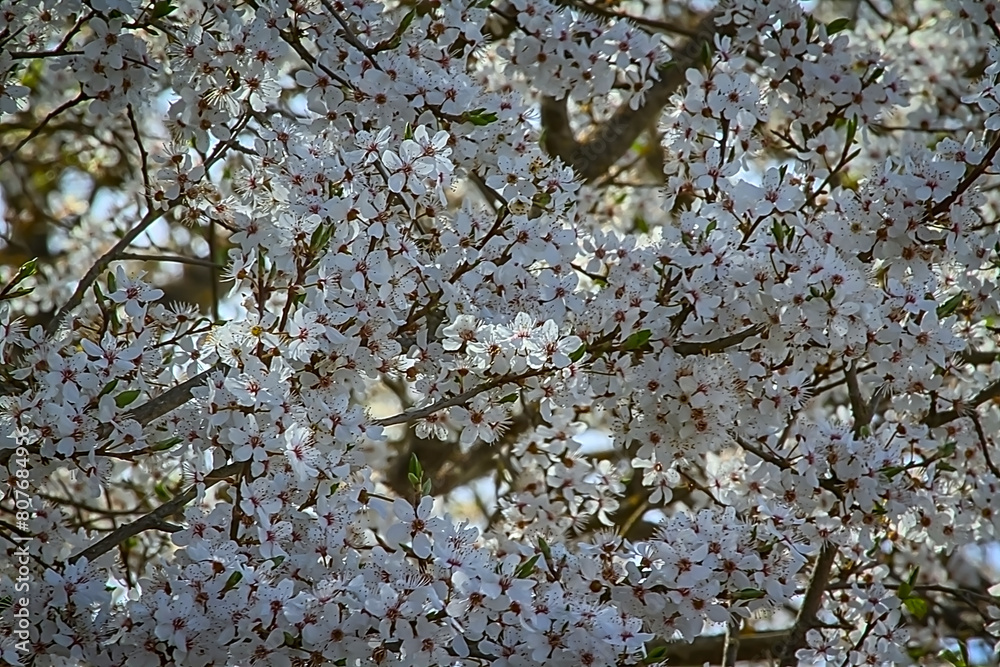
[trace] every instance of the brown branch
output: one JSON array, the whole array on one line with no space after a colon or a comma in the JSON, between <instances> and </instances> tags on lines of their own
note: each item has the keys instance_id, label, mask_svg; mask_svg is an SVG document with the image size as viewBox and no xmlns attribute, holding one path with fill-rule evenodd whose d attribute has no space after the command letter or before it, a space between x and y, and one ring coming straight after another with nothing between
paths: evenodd
<instances>
[{"instance_id":1,"label":"brown branch","mask_svg":"<svg viewBox=\"0 0 1000 667\"><path fill-rule=\"evenodd\" d=\"M1000 397L1000 381L996 381L986 387L968 402L966 409L954 409L942 412L932 412L925 416L921 423L927 426L933 428L941 426L949 422L962 417L969 416L969 410L973 410L980 405L984 403Z\"/></svg>"},{"instance_id":2,"label":"brown branch","mask_svg":"<svg viewBox=\"0 0 1000 667\"><path fill-rule=\"evenodd\" d=\"M794 470L793 466L786 460L773 453L755 445L736 434L733 434L733 438L741 448L753 454L762 460L773 465L783 470ZM822 478L818 480L820 488L831 492L839 499L843 500L843 491L832 479Z\"/></svg>"},{"instance_id":3,"label":"brown branch","mask_svg":"<svg viewBox=\"0 0 1000 667\"><path fill-rule=\"evenodd\" d=\"M145 425L179 407L191 399L193 389L204 384L209 375L218 370L225 370L229 367L220 362L214 366L175 386L154 398L126 413L124 417L133 419L139 423ZM99 439L104 439L110 436L113 429L112 425L106 424L100 427L98 434ZM15 450L7 449L0 452L0 465L6 465ZM29 453L37 453L38 446L28 446Z\"/></svg>"},{"instance_id":4,"label":"brown branch","mask_svg":"<svg viewBox=\"0 0 1000 667\"><path fill-rule=\"evenodd\" d=\"M152 199L152 190L149 172L148 154L144 146L132 105L128 103L127 108L127 115L136 145L139 152L139 169L143 181L144 189L144 198L146 202L147 209L154 209L154 203Z\"/></svg>"},{"instance_id":5,"label":"brown branch","mask_svg":"<svg viewBox=\"0 0 1000 667\"><path fill-rule=\"evenodd\" d=\"M740 633L742 622L740 618L734 616L727 624L723 648L723 667L735 667L738 657L740 642Z\"/></svg>"},{"instance_id":6,"label":"brown branch","mask_svg":"<svg viewBox=\"0 0 1000 667\"><path fill-rule=\"evenodd\" d=\"M979 417L974 411L971 417L980 445L983 455L989 469L996 478L1000 480L1000 471L994 463L989 453L990 447Z\"/></svg>"},{"instance_id":7,"label":"brown branch","mask_svg":"<svg viewBox=\"0 0 1000 667\"><path fill-rule=\"evenodd\" d=\"M992 164L994 158L1000 150L1000 135L998 135L979 164L969 172L966 176L950 194L931 208L925 216L924 220L928 221L948 211L953 203L967 191L980 176L984 175Z\"/></svg>"},{"instance_id":8,"label":"brown branch","mask_svg":"<svg viewBox=\"0 0 1000 667\"><path fill-rule=\"evenodd\" d=\"M122 251L127 247L153 223L163 215L163 211L156 209L149 209L140 221L128 232L109 250L93 264L78 284L76 289L69 299L53 316L46 326L45 333L48 338L53 336L69 313L81 304L86 293L97 279L110 264L117 259Z\"/></svg>"},{"instance_id":9,"label":"brown branch","mask_svg":"<svg viewBox=\"0 0 1000 667\"><path fill-rule=\"evenodd\" d=\"M532 370L513 376L506 376L485 382L455 396L437 402L431 405L406 411L393 416L376 420L372 423L383 427L415 421L426 417L447 408L464 404L480 393L508 384L517 383L525 379L541 374L541 371Z\"/></svg>"},{"instance_id":10,"label":"brown branch","mask_svg":"<svg viewBox=\"0 0 1000 667\"><path fill-rule=\"evenodd\" d=\"M852 412L854 416L854 425L853 432L855 437L858 437L865 428L870 424L873 414L862 395L857 374L857 366L855 362L851 362L845 370L845 375Z\"/></svg>"},{"instance_id":11,"label":"brown branch","mask_svg":"<svg viewBox=\"0 0 1000 667\"><path fill-rule=\"evenodd\" d=\"M565 99L544 98L541 104L541 122L544 132L544 147L549 154L557 156L574 169L580 178L589 182L601 176L626 153L640 133L657 120L661 111L671 98L686 82L686 70L699 66L706 51L712 49L716 34L731 34L731 28L716 26L719 12L712 12L702 19L694 31L694 35L675 49L673 60L658 69L659 78L646 93L643 103L634 111L628 104L622 104L608 120L599 127L585 141L577 141L570 126Z\"/></svg>"},{"instance_id":12,"label":"brown branch","mask_svg":"<svg viewBox=\"0 0 1000 667\"><path fill-rule=\"evenodd\" d=\"M167 262L206 267L212 269L224 269L224 266L206 259L173 255L162 255L142 253L121 253L118 258L122 260L151 261L149 262Z\"/></svg>"},{"instance_id":13,"label":"brown branch","mask_svg":"<svg viewBox=\"0 0 1000 667\"><path fill-rule=\"evenodd\" d=\"M654 31L670 33L692 38L696 36L695 32L677 25L668 21L657 20L622 12L577 0L575 1L557 0L557 4L568 6L587 14L591 14L605 18L619 19L643 28L647 28Z\"/></svg>"},{"instance_id":14,"label":"brown branch","mask_svg":"<svg viewBox=\"0 0 1000 667\"><path fill-rule=\"evenodd\" d=\"M86 558L88 562L92 562L124 541L142 532L152 529L175 532L176 526L166 522L166 518L176 513L197 496L199 488L195 485L137 520L122 526L89 547L71 557L68 562L73 563L82 558ZM242 470L246 463L238 462L219 467L206 475L204 484L206 489Z\"/></svg>"},{"instance_id":15,"label":"brown branch","mask_svg":"<svg viewBox=\"0 0 1000 667\"><path fill-rule=\"evenodd\" d=\"M751 337L760 333L762 330L761 326L755 325L735 334L711 341L701 343L697 342L683 342L675 344L673 348L676 353L685 356L721 352L731 347L739 344Z\"/></svg>"},{"instance_id":16,"label":"brown branch","mask_svg":"<svg viewBox=\"0 0 1000 667\"><path fill-rule=\"evenodd\" d=\"M675 642L666 644L666 652L663 656L671 667L702 667L705 663L718 664L723 651L725 639L724 635L699 636L692 643ZM741 635L736 654L736 661L756 661L765 660L778 654L788 639L788 631L771 631ZM654 648L655 644L647 647Z\"/></svg>"},{"instance_id":17,"label":"brown branch","mask_svg":"<svg viewBox=\"0 0 1000 667\"><path fill-rule=\"evenodd\" d=\"M960 360L964 363L972 365L986 365L991 364L995 361L1000 360L1000 352L992 351L983 351L971 349L959 354Z\"/></svg>"},{"instance_id":18,"label":"brown branch","mask_svg":"<svg viewBox=\"0 0 1000 667\"><path fill-rule=\"evenodd\" d=\"M168 202L165 209L148 209L142 219L131 229L108 251L93 264L78 284L74 292L69 299L52 317L45 329L46 338L51 338L59 328L66 316L82 303L86 293L97 279L112 262L117 260L122 252L151 225L168 211L180 203L186 195L182 192L178 197ZM203 164L206 174L214 162L221 158L231 145L235 143L235 138L246 126L250 118L249 114L244 114L234 123L231 133L232 138L228 141L219 143Z\"/></svg>"},{"instance_id":19,"label":"brown branch","mask_svg":"<svg viewBox=\"0 0 1000 667\"><path fill-rule=\"evenodd\" d=\"M811 580L795 623L788 633L788 638L781 651L779 664L783 667L787 667L797 664L796 652L807 645L806 634L816 624L816 615L822 603L823 598L838 551L837 547L831 544L826 544L822 548L816 562Z\"/></svg>"}]
</instances>

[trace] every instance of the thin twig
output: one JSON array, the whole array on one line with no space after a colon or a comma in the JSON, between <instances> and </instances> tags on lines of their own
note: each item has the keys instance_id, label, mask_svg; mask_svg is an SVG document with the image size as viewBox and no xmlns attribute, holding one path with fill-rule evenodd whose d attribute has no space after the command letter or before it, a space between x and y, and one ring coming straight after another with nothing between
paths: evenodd
<instances>
[{"instance_id":1,"label":"thin twig","mask_svg":"<svg viewBox=\"0 0 1000 667\"><path fill-rule=\"evenodd\" d=\"M927 426L933 428L941 426L949 422L962 417L969 416L970 412L983 403L1000 397L1000 380L987 386L968 402L964 404L963 409L954 409L938 413L929 413L921 422Z\"/></svg>"},{"instance_id":2,"label":"thin twig","mask_svg":"<svg viewBox=\"0 0 1000 667\"><path fill-rule=\"evenodd\" d=\"M376 420L372 423L383 427L411 422L429 416L434 413L447 408L464 404L479 394L507 384L518 383L523 380L542 374L538 369L512 376L506 376L485 382L455 396L421 408L412 409L390 417Z\"/></svg>"},{"instance_id":3,"label":"thin twig","mask_svg":"<svg viewBox=\"0 0 1000 667\"><path fill-rule=\"evenodd\" d=\"M1000 479L1000 471L991 459L989 452L989 445L977 412L973 412L971 416L975 430L977 434L983 455L989 469L997 479Z\"/></svg>"},{"instance_id":4,"label":"thin twig","mask_svg":"<svg viewBox=\"0 0 1000 667\"><path fill-rule=\"evenodd\" d=\"M154 204L152 198L152 189L149 175L148 154L143 144L137 122L131 103L126 106L127 116L133 133L133 137L138 149L140 158L140 170L144 187L144 198L148 209L154 208Z\"/></svg>"},{"instance_id":5,"label":"thin twig","mask_svg":"<svg viewBox=\"0 0 1000 667\"><path fill-rule=\"evenodd\" d=\"M70 558L68 563L74 563L82 558L86 558L88 562L92 562L124 541L147 530L154 529L161 530L165 528L171 533L176 526L166 523L166 518L178 512L199 494L197 484L135 521L123 525L97 542ZM220 467L205 475L204 488L209 488L240 471L247 463L237 462Z\"/></svg>"},{"instance_id":6,"label":"thin twig","mask_svg":"<svg viewBox=\"0 0 1000 667\"><path fill-rule=\"evenodd\" d=\"M51 338L58 330L66 316L82 303L86 293L97 279L124 250L152 224L180 202L184 196L183 193L168 203L165 209L148 209L142 219L131 229L108 251L93 264L78 284L76 289L69 299L52 317L45 329L46 338ZM245 127L250 118L245 113L234 125L231 133L232 137L229 141L219 143L204 163L206 175L210 166L222 156L231 143L235 143L235 138Z\"/></svg>"},{"instance_id":7,"label":"thin twig","mask_svg":"<svg viewBox=\"0 0 1000 667\"><path fill-rule=\"evenodd\" d=\"M696 32L679 26L673 22L656 20L610 9L578 0L574 2L557 1L556 4L563 4L577 9L582 12L625 21L647 29L674 34L689 38L696 38Z\"/></svg>"},{"instance_id":8,"label":"thin twig","mask_svg":"<svg viewBox=\"0 0 1000 667\"><path fill-rule=\"evenodd\" d=\"M0 158L0 166L8 161L29 142L40 134L47 124L62 113L88 99L86 95L81 92L74 98L64 103L52 111L36 126L10 151Z\"/></svg>"},{"instance_id":9,"label":"thin twig","mask_svg":"<svg viewBox=\"0 0 1000 667\"><path fill-rule=\"evenodd\" d=\"M758 335L763 329L762 325L754 325L735 334L711 341L702 343L696 342L684 342L676 343L673 348L676 353L685 356L713 353L721 352L731 347L738 345L754 335Z\"/></svg>"},{"instance_id":10,"label":"thin twig","mask_svg":"<svg viewBox=\"0 0 1000 667\"><path fill-rule=\"evenodd\" d=\"M734 434L732 436L737 443L743 449L753 454L762 460L776 466L780 469L785 470L794 470L791 463L773 453L755 445L738 435ZM838 499L843 500L843 491L833 480L825 478L818 479L819 487L834 494Z\"/></svg>"},{"instance_id":11,"label":"thin twig","mask_svg":"<svg viewBox=\"0 0 1000 667\"><path fill-rule=\"evenodd\" d=\"M700 65L706 49L712 50L716 35L732 34L733 26L717 26L716 22L721 14L717 10L702 18L689 39L673 50L673 60L658 68L659 78L645 94L643 102L634 110L625 102L584 141L577 141L570 126L565 97L559 100L551 97L543 98L541 109L541 123L545 133L545 147L549 154L559 156L565 163L573 168L582 180L591 182L603 175L632 145L635 140L658 116L673 94L687 83L686 70Z\"/></svg>"},{"instance_id":12,"label":"thin twig","mask_svg":"<svg viewBox=\"0 0 1000 667\"><path fill-rule=\"evenodd\" d=\"M68 314L81 304L86 293L97 279L123 251L151 225L163 215L164 211L157 209L149 209L140 221L128 232L109 250L93 264L78 284L76 289L69 299L52 317L46 327L45 332L47 338L51 338L59 328ZM176 200L170 204L176 204Z\"/></svg>"},{"instance_id":13,"label":"thin twig","mask_svg":"<svg viewBox=\"0 0 1000 667\"><path fill-rule=\"evenodd\" d=\"M118 258L124 260L129 260L178 263L204 267L214 269L224 269L225 267L209 260L198 258L186 257L174 255L162 255L139 253L121 253Z\"/></svg>"},{"instance_id":14,"label":"thin twig","mask_svg":"<svg viewBox=\"0 0 1000 667\"><path fill-rule=\"evenodd\" d=\"M925 216L923 220L928 221L948 211L953 203L967 191L979 177L983 175L993 163L994 158L1000 150L1000 135L998 135L979 164L969 172L966 176L949 195L930 209Z\"/></svg>"},{"instance_id":15,"label":"thin twig","mask_svg":"<svg viewBox=\"0 0 1000 667\"><path fill-rule=\"evenodd\" d=\"M192 398L192 389L202 386L209 375L218 370L225 372L229 367L220 362L214 366L177 385L125 414L125 418L135 419L140 425L145 425L179 407ZM113 429L111 425L105 424L98 431L98 439L104 439L110 436ZM5 465L15 450L11 449L0 450L0 465ZM34 453L38 451L38 446L28 446L29 453Z\"/></svg>"}]
</instances>

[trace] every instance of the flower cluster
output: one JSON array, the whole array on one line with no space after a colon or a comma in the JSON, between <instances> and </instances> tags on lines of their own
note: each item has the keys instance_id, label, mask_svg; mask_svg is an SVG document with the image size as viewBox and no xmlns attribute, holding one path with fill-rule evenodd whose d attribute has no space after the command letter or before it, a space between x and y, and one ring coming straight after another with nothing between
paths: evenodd
<instances>
[{"instance_id":1,"label":"flower cluster","mask_svg":"<svg viewBox=\"0 0 1000 667\"><path fill-rule=\"evenodd\" d=\"M12 484L0 497L0 609L0 654L6 663L45 665L651 665L680 657L699 636L723 660L724 636L775 630L769 651L783 663L889 664L953 649L953 636L995 648L999 602L973 547L1000 538L998 295L1000 278L996 8L988 2L918 3L903 17L863 2L856 23L808 12L794 0L737 0L702 18L665 3L569 6L556 2L196 2L0 0L0 183L6 215L0 254L0 457Z\"/></svg>"}]
</instances>

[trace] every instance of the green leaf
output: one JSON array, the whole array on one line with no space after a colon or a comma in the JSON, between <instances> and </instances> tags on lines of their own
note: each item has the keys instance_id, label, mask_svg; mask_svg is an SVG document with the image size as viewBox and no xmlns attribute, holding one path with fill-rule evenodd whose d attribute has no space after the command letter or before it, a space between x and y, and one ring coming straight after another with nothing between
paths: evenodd
<instances>
[{"instance_id":1,"label":"green leaf","mask_svg":"<svg viewBox=\"0 0 1000 667\"><path fill-rule=\"evenodd\" d=\"M537 554L519 566L514 573L516 578L526 578L530 576L534 570L535 566L542 554Z\"/></svg>"},{"instance_id":2,"label":"green leaf","mask_svg":"<svg viewBox=\"0 0 1000 667\"><path fill-rule=\"evenodd\" d=\"M946 441L946 443L937 450L936 459L947 459L952 457L956 451L957 445L957 441Z\"/></svg>"},{"instance_id":3,"label":"green leaf","mask_svg":"<svg viewBox=\"0 0 1000 667\"><path fill-rule=\"evenodd\" d=\"M118 379L115 379L110 382L99 392L98 397L106 395L110 393L117 387L118 383Z\"/></svg>"},{"instance_id":4,"label":"green leaf","mask_svg":"<svg viewBox=\"0 0 1000 667\"><path fill-rule=\"evenodd\" d=\"M405 32L410 25L417 12L416 8L409 11L404 17L399 25L394 32L392 37L388 40L379 44L379 50L388 49L390 50L398 48L402 42L402 38Z\"/></svg>"},{"instance_id":5,"label":"green leaf","mask_svg":"<svg viewBox=\"0 0 1000 667\"><path fill-rule=\"evenodd\" d=\"M773 237L780 247L783 247L785 232L783 225L780 222L776 221L772 224L771 232Z\"/></svg>"},{"instance_id":6,"label":"green leaf","mask_svg":"<svg viewBox=\"0 0 1000 667\"><path fill-rule=\"evenodd\" d=\"M409 11L403 18L399 26L396 30L397 34L402 34L411 24L413 20L416 15L416 9L414 8Z\"/></svg>"},{"instance_id":7,"label":"green leaf","mask_svg":"<svg viewBox=\"0 0 1000 667\"><path fill-rule=\"evenodd\" d=\"M27 67L25 67L21 76L20 83L30 89L35 90L42 80L42 76L45 70L46 63L44 58L37 58L31 60Z\"/></svg>"},{"instance_id":8,"label":"green leaf","mask_svg":"<svg viewBox=\"0 0 1000 667\"><path fill-rule=\"evenodd\" d=\"M622 349L625 351L637 350L645 346L651 337L651 331L647 329L644 329L630 335L625 342Z\"/></svg>"},{"instance_id":9,"label":"green leaf","mask_svg":"<svg viewBox=\"0 0 1000 667\"><path fill-rule=\"evenodd\" d=\"M518 399L518 394L515 392L505 396L498 401L499 404L513 403Z\"/></svg>"},{"instance_id":10,"label":"green leaf","mask_svg":"<svg viewBox=\"0 0 1000 667\"><path fill-rule=\"evenodd\" d=\"M637 215L634 220L634 226L635 230L641 233L649 233L649 226L648 222L643 215Z\"/></svg>"},{"instance_id":11,"label":"green leaf","mask_svg":"<svg viewBox=\"0 0 1000 667\"><path fill-rule=\"evenodd\" d=\"M179 436L175 436L155 443L151 448L151 451L159 452L168 450L184 440Z\"/></svg>"},{"instance_id":12,"label":"green leaf","mask_svg":"<svg viewBox=\"0 0 1000 667\"><path fill-rule=\"evenodd\" d=\"M858 121L856 116L853 116L847 123L846 146L852 144L856 135L857 130L858 126Z\"/></svg>"},{"instance_id":13,"label":"green leaf","mask_svg":"<svg viewBox=\"0 0 1000 667\"><path fill-rule=\"evenodd\" d=\"M108 274L107 281L109 292L113 292L117 291L117 286L116 279L114 273L109 271Z\"/></svg>"},{"instance_id":14,"label":"green leaf","mask_svg":"<svg viewBox=\"0 0 1000 667\"><path fill-rule=\"evenodd\" d=\"M667 647L663 645L657 646L648 651L644 661L647 664L662 662L667 657Z\"/></svg>"},{"instance_id":15,"label":"green leaf","mask_svg":"<svg viewBox=\"0 0 1000 667\"><path fill-rule=\"evenodd\" d=\"M570 360L575 363L581 360L586 353L587 348L585 344L582 344L578 349L569 355Z\"/></svg>"},{"instance_id":16,"label":"green leaf","mask_svg":"<svg viewBox=\"0 0 1000 667\"><path fill-rule=\"evenodd\" d=\"M177 9L177 6L172 3L171 0L158 0L153 7L153 18L158 19L166 17Z\"/></svg>"},{"instance_id":17,"label":"green leaf","mask_svg":"<svg viewBox=\"0 0 1000 667\"><path fill-rule=\"evenodd\" d=\"M939 652L938 657L942 658L956 667L969 667L961 654L955 651L949 650Z\"/></svg>"},{"instance_id":18,"label":"green leaf","mask_svg":"<svg viewBox=\"0 0 1000 667\"><path fill-rule=\"evenodd\" d=\"M705 40L701 45L702 47L700 57L702 63L707 67L711 65L713 54L713 48L709 41Z\"/></svg>"},{"instance_id":19,"label":"green leaf","mask_svg":"<svg viewBox=\"0 0 1000 667\"><path fill-rule=\"evenodd\" d=\"M141 390L137 389L127 390L116 396L114 401L119 408L124 408L136 400L141 393Z\"/></svg>"},{"instance_id":20,"label":"green leaf","mask_svg":"<svg viewBox=\"0 0 1000 667\"><path fill-rule=\"evenodd\" d=\"M419 478L423 476L423 470L418 458L416 454L412 453L409 465L409 473Z\"/></svg>"},{"instance_id":21,"label":"green leaf","mask_svg":"<svg viewBox=\"0 0 1000 667\"><path fill-rule=\"evenodd\" d=\"M16 280L20 280L31 276L35 274L37 270L37 258L32 258L20 266L16 276Z\"/></svg>"},{"instance_id":22,"label":"green leaf","mask_svg":"<svg viewBox=\"0 0 1000 667\"><path fill-rule=\"evenodd\" d=\"M479 108L474 110L465 112L461 115L461 121L465 122L469 122L477 126L484 126L489 124L498 120L497 114L493 113L488 113L485 108Z\"/></svg>"},{"instance_id":23,"label":"green leaf","mask_svg":"<svg viewBox=\"0 0 1000 667\"><path fill-rule=\"evenodd\" d=\"M226 582L224 586L223 591L230 590L234 589L241 580L243 576L241 572L235 570L229 577Z\"/></svg>"},{"instance_id":24,"label":"green leaf","mask_svg":"<svg viewBox=\"0 0 1000 667\"><path fill-rule=\"evenodd\" d=\"M167 490L165 484L161 481L154 486L154 493L159 499L163 501L167 501L171 500L172 496Z\"/></svg>"},{"instance_id":25,"label":"green leaf","mask_svg":"<svg viewBox=\"0 0 1000 667\"><path fill-rule=\"evenodd\" d=\"M848 17L843 17L834 20L826 24L827 35L830 36L842 31L849 26L851 21Z\"/></svg>"},{"instance_id":26,"label":"green leaf","mask_svg":"<svg viewBox=\"0 0 1000 667\"><path fill-rule=\"evenodd\" d=\"M538 546L541 553L546 559L547 562L551 562L551 551L549 546L543 538L539 537L538 540Z\"/></svg>"},{"instance_id":27,"label":"green leaf","mask_svg":"<svg viewBox=\"0 0 1000 667\"><path fill-rule=\"evenodd\" d=\"M751 588L742 589L734 594L733 595L733 600L744 600L761 599L767 594L762 590Z\"/></svg>"},{"instance_id":28,"label":"green leaf","mask_svg":"<svg viewBox=\"0 0 1000 667\"><path fill-rule=\"evenodd\" d=\"M922 620L928 614L929 606L927 600L916 596L912 596L903 600L903 603L906 609L915 617L919 620Z\"/></svg>"},{"instance_id":29,"label":"green leaf","mask_svg":"<svg viewBox=\"0 0 1000 667\"><path fill-rule=\"evenodd\" d=\"M905 466L890 466L879 471L886 476L890 481L897 475L907 469Z\"/></svg>"},{"instance_id":30,"label":"green leaf","mask_svg":"<svg viewBox=\"0 0 1000 667\"><path fill-rule=\"evenodd\" d=\"M3 294L0 299L7 300L18 298L30 294L34 291L33 287L29 288L18 288Z\"/></svg>"},{"instance_id":31,"label":"green leaf","mask_svg":"<svg viewBox=\"0 0 1000 667\"><path fill-rule=\"evenodd\" d=\"M310 248L313 252L317 252L326 246L332 234L332 225L324 224L320 224L314 231L310 240Z\"/></svg>"},{"instance_id":32,"label":"green leaf","mask_svg":"<svg viewBox=\"0 0 1000 667\"><path fill-rule=\"evenodd\" d=\"M945 302L937 307L936 312L939 319L942 319L952 314L962 305L965 300L965 293L964 291L954 295Z\"/></svg>"}]
</instances>

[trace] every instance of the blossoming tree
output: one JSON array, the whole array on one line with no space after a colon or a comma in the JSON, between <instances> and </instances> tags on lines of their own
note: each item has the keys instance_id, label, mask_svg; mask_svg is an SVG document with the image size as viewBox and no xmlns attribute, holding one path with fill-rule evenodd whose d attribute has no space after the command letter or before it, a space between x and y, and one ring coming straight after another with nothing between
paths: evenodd
<instances>
[{"instance_id":1,"label":"blossoming tree","mask_svg":"<svg viewBox=\"0 0 1000 667\"><path fill-rule=\"evenodd\" d=\"M1000 169L1000 8L995 2L820 2L814 13L790 0L737 0L713 9L677 1L495 0L3 0L0 4L0 179L4 216L0 274L0 461L9 473L0 505L0 652L10 665L563 665L936 663L971 664L991 659L1000 616L987 553L1000 528L997 173Z\"/></svg>"}]
</instances>

